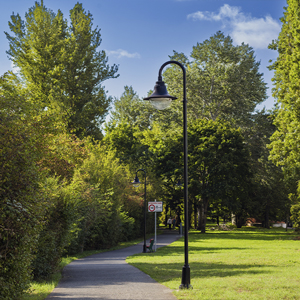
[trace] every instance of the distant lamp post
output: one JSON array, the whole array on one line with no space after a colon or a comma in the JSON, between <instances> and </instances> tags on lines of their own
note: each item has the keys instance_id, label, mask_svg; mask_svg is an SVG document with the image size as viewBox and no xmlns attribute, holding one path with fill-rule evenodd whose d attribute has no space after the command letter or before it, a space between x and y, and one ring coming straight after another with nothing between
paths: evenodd
<instances>
[{"instance_id":1,"label":"distant lamp post","mask_svg":"<svg viewBox=\"0 0 300 300\"><path fill-rule=\"evenodd\" d=\"M154 90L151 96L144 98L144 100L149 100L152 105L157 109L162 110L166 108L171 104L172 100L178 99L177 98L168 94L165 84L162 80L162 71L165 66L169 64L175 64L179 66L182 70L183 74L183 124L184 146L184 213L185 223L184 230L185 258L185 263L182 270L182 280L180 288L193 288L190 284L190 268L188 262L188 223L189 225L188 216L188 157L187 150L188 152L187 131L187 110L186 87L186 71L184 67L180 62L174 61L168 61L161 66L159 70L158 79L154 88Z\"/></svg>"},{"instance_id":2,"label":"distant lamp post","mask_svg":"<svg viewBox=\"0 0 300 300\"><path fill-rule=\"evenodd\" d=\"M136 171L136 175L133 182L132 181L133 186L137 188L141 183L138 178L137 174L139 171L143 171L144 173L145 181L144 186L145 184L144 201L144 238L143 253L145 253L147 252L146 241L146 209L147 205L146 200L146 171L144 169L140 169Z\"/></svg>"},{"instance_id":3,"label":"distant lamp post","mask_svg":"<svg viewBox=\"0 0 300 300\"><path fill-rule=\"evenodd\" d=\"M183 187L181 181L180 180L180 178L176 184L175 185L176 190L177 189L181 189Z\"/></svg>"}]
</instances>

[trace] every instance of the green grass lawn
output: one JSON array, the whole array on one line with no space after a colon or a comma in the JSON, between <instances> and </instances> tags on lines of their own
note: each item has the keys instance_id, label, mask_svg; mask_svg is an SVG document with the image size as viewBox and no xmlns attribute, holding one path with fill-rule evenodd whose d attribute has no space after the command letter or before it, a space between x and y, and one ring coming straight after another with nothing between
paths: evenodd
<instances>
[{"instance_id":1,"label":"green grass lawn","mask_svg":"<svg viewBox=\"0 0 300 300\"><path fill-rule=\"evenodd\" d=\"M298 236L294 232L276 228L267 230L255 228L245 228L231 231L208 231L205 235L193 230L189 235L189 261L191 272L191 283L194 289L184 290L178 290L181 280L182 269L184 262L184 242L183 238L166 247L158 249L156 253L139 254L128 258L127 262L148 274L154 279L173 290L178 299L205 299L209 300L220 299L248 299L262 300L273 299L300 299L300 240L294 240Z\"/></svg>"}]
</instances>

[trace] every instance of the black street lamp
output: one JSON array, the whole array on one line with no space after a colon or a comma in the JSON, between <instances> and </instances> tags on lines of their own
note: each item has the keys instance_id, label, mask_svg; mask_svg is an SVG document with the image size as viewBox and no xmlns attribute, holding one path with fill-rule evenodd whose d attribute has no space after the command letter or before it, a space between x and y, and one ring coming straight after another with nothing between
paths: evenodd
<instances>
[{"instance_id":1,"label":"black street lamp","mask_svg":"<svg viewBox=\"0 0 300 300\"><path fill-rule=\"evenodd\" d=\"M161 66L159 70L158 79L154 88L154 90L151 96L144 98L144 100L149 100L152 105L157 109L162 110L168 107L171 103L171 101L178 98L172 96L168 94L165 84L162 80L162 71L165 66L169 64L176 64L182 69L183 73L183 124L184 146L184 215L185 221L184 234L185 256L185 263L182 270L182 280L180 288L191 288L190 281L190 268L188 262L188 202L188 155L187 126L187 110L186 87L186 71L184 67L180 62L174 61L168 61Z\"/></svg>"},{"instance_id":2,"label":"black street lamp","mask_svg":"<svg viewBox=\"0 0 300 300\"><path fill-rule=\"evenodd\" d=\"M143 171L144 173L145 181L144 186L145 184L144 202L144 238L143 253L145 253L147 252L146 241L146 206L147 208L146 199L146 171L144 169L140 169L136 171L136 175L134 181L132 183L134 187L138 187L141 183L138 178L137 175L137 174L139 171Z\"/></svg>"}]
</instances>

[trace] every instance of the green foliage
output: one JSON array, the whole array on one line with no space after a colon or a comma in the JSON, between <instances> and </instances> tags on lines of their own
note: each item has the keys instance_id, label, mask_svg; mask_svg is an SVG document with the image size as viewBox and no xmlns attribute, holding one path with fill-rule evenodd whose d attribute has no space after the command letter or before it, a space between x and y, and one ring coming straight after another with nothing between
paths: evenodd
<instances>
[{"instance_id":1,"label":"green foliage","mask_svg":"<svg viewBox=\"0 0 300 300\"><path fill-rule=\"evenodd\" d=\"M114 124L119 125L117 124L124 123L136 127L140 130L144 130L150 126L151 116L156 113L149 103L140 99L132 87L125 86L123 94L121 95L120 99L114 99L113 106L111 113L111 117L109 123L107 127L108 131L110 127Z\"/></svg>"},{"instance_id":2,"label":"green foliage","mask_svg":"<svg viewBox=\"0 0 300 300\"><path fill-rule=\"evenodd\" d=\"M161 123L157 122L153 124L151 131L150 129L143 132L142 144L149 146L150 167L157 179L157 185L160 186L159 199L164 201L165 209L164 213L162 215L162 221L166 220L166 217L172 213L174 216L181 213L182 191L180 188L175 188L179 180L183 181L183 148L182 129L171 122L172 126L168 127L161 126Z\"/></svg>"},{"instance_id":3,"label":"green foliage","mask_svg":"<svg viewBox=\"0 0 300 300\"><path fill-rule=\"evenodd\" d=\"M67 93L67 102L71 107L74 112L71 116L69 125L70 129L75 129L76 134L80 136L89 135L97 139L101 138L102 134L98 126L104 122L112 98L106 96L106 92L104 88L101 84L105 80L118 77L117 73L118 68L115 64L111 67L107 64L108 59L104 50L96 51L102 42L99 28L92 30L92 14L86 13L81 4L77 3L70 12L70 17L71 23L68 29L68 39L66 39L66 50L67 56L65 60L66 79L66 85L64 89Z\"/></svg>"},{"instance_id":4,"label":"green foliage","mask_svg":"<svg viewBox=\"0 0 300 300\"><path fill-rule=\"evenodd\" d=\"M262 111L255 114L252 118L252 125L244 129L243 133L251 154L250 161L250 167L253 175L250 195L251 201L249 201L244 209L244 212L261 221L266 228L270 228L270 220L276 220L280 221L286 219L288 200L288 190L286 186L281 168L268 159L269 155L269 150L267 146L270 142L270 137L274 132L276 128L273 124L272 114Z\"/></svg>"},{"instance_id":5,"label":"green foliage","mask_svg":"<svg viewBox=\"0 0 300 300\"><path fill-rule=\"evenodd\" d=\"M249 167L249 154L244 143L240 130L234 129L227 123L219 121L202 120L198 119L191 122L188 127L189 161L189 201L193 208L203 204L204 214L206 216L209 202L218 202L221 198L223 206L227 206L233 211L237 212L241 207L247 198L247 191L251 175ZM160 178L164 200L169 208L180 215L180 204L182 200L182 191L175 188L179 178L182 182L183 166L183 143L182 130L175 126L167 131L163 130L158 125L154 124L152 129L144 132L143 144L149 145L149 150L152 154L153 162L152 167L156 175ZM205 230L205 222L202 229Z\"/></svg>"},{"instance_id":6,"label":"green foliage","mask_svg":"<svg viewBox=\"0 0 300 300\"><path fill-rule=\"evenodd\" d=\"M90 139L85 139L81 140L74 135L71 135L67 133L58 133L54 134L48 133L47 136L47 144L44 150L44 154L39 163L39 167L49 175L58 177L61 181L65 180L70 181L74 175L74 171L77 167L81 165L83 161L87 156L88 150L88 146L91 142Z\"/></svg>"},{"instance_id":7,"label":"green foliage","mask_svg":"<svg viewBox=\"0 0 300 300\"><path fill-rule=\"evenodd\" d=\"M176 106L176 100L173 104L171 109L167 109L162 111L153 108L149 101L145 101L141 100L131 86L125 86L124 91L120 98L114 100L113 107L111 113L111 120L107 125L105 130L109 131L112 126L117 126L121 123L125 123L137 128L136 130L142 131L146 130L151 129L154 123L159 123L161 127L167 130L175 124L182 124L182 109ZM149 93L151 94L151 90Z\"/></svg>"},{"instance_id":8,"label":"green foliage","mask_svg":"<svg viewBox=\"0 0 300 300\"><path fill-rule=\"evenodd\" d=\"M291 206L291 220L293 221L293 225L296 229L296 231L300 231L300 203L298 203Z\"/></svg>"},{"instance_id":9,"label":"green foliage","mask_svg":"<svg viewBox=\"0 0 300 300\"><path fill-rule=\"evenodd\" d=\"M205 118L213 120L220 119L229 121L240 126L246 124L254 111L256 105L262 102L266 99L266 85L263 81L262 74L258 72L260 63L256 62L253 49L247 45L243 44L234 47L232 40L229 36L225 37L223 33L219 31L209 39L194 46L191 55L191 61L182 53L174 52L173 56L169 56L173 60L177 60L183 63L187 70L187 88L188 110L189 119ZM164 71L164 79L168 86L168 90L170 94L182 99L182 76L178 66L173 66ZM175 106L179 108L179 103Z\"/></svg>"},{"instance_id":10,"label":"green foliage","mask_svg":"<svg viewBox=\"0 0 300 300\"><path fill-rule=\"evenodd\" d=\"M287 0L288 5L285 9L284 15L281 19L282 27L277 41L276 41L269 47L278 51L278 56L275 62L269 68L274 71L273 81L275 83L273 91L274 98L277 98L277 106L274 112L275 117L274 122L277 128L271 138L270 150L270 159L279 166L283 168L285 179L285 185L289 188L289 192L299 197L299 193L297 193L297 185L299 185L300 171L299 149L300 111L300 102L299 94L300 90L299 83L300 74L299 67L299 56L300 52L299 41L299 28L300 24L299 9L299 3L295 0ZM293 210L293 218L297 220L298 216L297 204Z\"/></svg>"},{"instance_id":11,"label":"green foliage","mask_svg":"<svg viewBox=\"0 0 300 300\"><path fill-rule=\"evenodd\" d=\"M70 192L69 188L66 184L59 182L58 178L54 178L48 177L43 186L42 192L47 202L47 206L44 227L39 236L38 241L38 245L35 259L32 264L33 272L35 279L39 279L46 278L58 270L61 259L65 249L71 241L71 233L77 216L75 208L76 201Z\"/></svg>"},{"instance_id":12,"label":"green foliage","mask_svg":"<svg viewBox=\"0 0 300 300\"><path fill-rule=\"evenodd\" d=\"M188 128L189 150L189 175L190 192L191 196L200 199L204 215L203 223L201 224L202 232L205 232L206 217L209 202L222 200L222 204L230 208L231 211L236 212L242 207L241 201L246 201L249 183L251 176L249 169L249 154L246 148L240 131L231 127L228 123L217 121L197 120Z\"/></svg>"},{"instance_id":13,"label":"green foliage","mask_svg":"<svg viewBox=\"0 0 300 300\"><path fill-rule=\"evenodd\" d=\"M37 245L37 240L39 233L43 226L44 204L44 200L39 191L39 183L43 178L37 167L37 163L41 155L42 136L37 129L38 122L35 122L23 113L28 109L21 96L15 94L13 89L2 89L6 82L1 79L0 110L0 299L18 299L23 292L28 287L31 277L31 270L30 266L34 257L33 252Z\"/></svg>"},{"instance_id":14,"label":"green foliage","mask_svg":"<svg viewBox=\"0 0 300 300\"><path fill-rule=\"evenodd\" d=\"M104 51L97 50L101 43L100 29L92 29L92 15L86 12L78 2L70 12L70 23L69 27L60 10L56 14L44 6L42 1L40 5L37 1L25 16L25 23L18 14L12 15L9 24L12 35L6 32L10 48L7 53L19 71L23 84L30 96L32 102L41 110L53 110L58 113L67 112L67 122L69 130L74 132L78 137L91 136L99 140L102 136L99 126L105 119L111 99L106 94L102 82L107 79L116 77L117 66L108 67L108 60Z\"/></svg>"},{"instance_id":15,"label":"green foliage","mask_svg":"<svg viewBox=\"0 0 300 300\"><path fill-rule=\"evenodd\" d=\"M128 170L123 166L119 162L115 157L114 153L108 151L99 145L95 145L91 149L89 156L85 159L83 163L76 171L70 186L70 192L76 193L79 200L76 204L77 218L77 225L75 229L74 227L72 240L68 252L76 252L88 249L99 249L108 248L115 245L120 241L134 236L138 226L135 221L123 208L123 201L126 202L129 192L129 186Z\"/></svg>"},{"instance_id":16,"label":"green foliage","mask_svg":"<svg viewBox=\"0 0 300 300\"><path fill-rule=\"evenodd\" d=\"M153 166L158 176L162 175L170 178L174 175L177 176L177 181L181 176L182 171L180 166L182 163L182 156L183 148L182 129L177 126L173 126L167 129L161 127L159 123L154 123L152 129L143 132L143 136L142 143L149 146L149 151L154 155L154 159L155 163Z\"/></svg>"},{"instance_id":17,"label":"green foliage","mask_svg":"<svg viewBox=\"0 0 300 300\"><path fill-rule=\"evenodd\" d=\"M106 127L106 133L103 142L108 148L115 152L116 157L123 163L138 165L141 160L142 160L142 156L146 156L147 148L141 142L139 136L139 130L137 126L133 126L126 122L123 121L117 124L115 122Z\"/></svg>"}]
</instances>

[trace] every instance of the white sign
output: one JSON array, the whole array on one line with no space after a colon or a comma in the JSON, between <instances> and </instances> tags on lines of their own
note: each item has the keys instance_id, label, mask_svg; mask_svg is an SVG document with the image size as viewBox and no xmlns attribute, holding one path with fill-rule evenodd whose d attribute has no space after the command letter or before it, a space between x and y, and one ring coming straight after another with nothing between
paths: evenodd
<instances>
[{"instance_id":1,"label":"white sign","mask_svg":"<svg viewBox=\"0 0 300 300\"><path fill-rule=\"evenodd\" d=\"M163 202L148 202L148 212L162 212L163 210Z\"/></svg>"}]
</instances>

